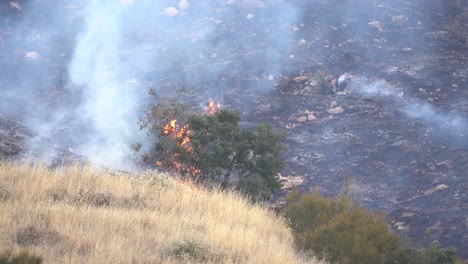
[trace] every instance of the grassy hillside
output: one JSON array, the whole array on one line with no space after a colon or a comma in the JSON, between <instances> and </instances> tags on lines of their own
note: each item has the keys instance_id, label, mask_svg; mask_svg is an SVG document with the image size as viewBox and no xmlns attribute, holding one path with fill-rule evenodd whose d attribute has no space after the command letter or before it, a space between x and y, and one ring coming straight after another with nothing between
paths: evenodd
<instances>
[{"instance_id":1,"label":"grassy hillside","mask_svg":"<svg viewBox=\"0 0 468 264\"><path fill-rule=\"evenodd\" d=\"M155 172L147 172L139 176L118 175L92 168L75 166L51 170L39 165L18 165L0 162L0 251L11 249L16 252L26 249L35 254L43 256L45 263L198 263L301 263L306 262L294 253L293 236L284 221L260 206L253 206L237 195L197 189ZM308 263L319 263L313 259Z\"/></svg>"}]
</instances>

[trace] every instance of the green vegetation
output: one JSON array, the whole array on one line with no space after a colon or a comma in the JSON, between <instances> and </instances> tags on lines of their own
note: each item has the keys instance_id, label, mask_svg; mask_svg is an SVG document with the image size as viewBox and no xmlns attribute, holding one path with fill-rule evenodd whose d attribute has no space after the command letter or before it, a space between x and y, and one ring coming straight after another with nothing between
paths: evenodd
<instances>
[{"instance_id":1,"label":"green vegetation","mask_svg":"<svg viewBox=\"0 0 468 264\"><path fill-rule=\"evenodd\" d=\"M22 251L18 254L14 254L10 251L8 250L1 253L0 254L0 264L40 264L44 261L43 260L42 258L34 255L30 255L28 251Z\"/></svg>"},{"instance_id":2,"label":"green vegetation","mask_svg":"<svg viewBox=\"0 0 468 264\"><path fill-rule=\"evenodd\" d=\"M276 133L270 125L262 124L254 130L243 129L239 127L240 115L234 111L217 109L211 113L199 114L188 114L188 107L179 101L184 89L176 91L177 97L163 99L152 92L157 97L157 102L142 120L142 128L148 128L151 137L157 137L155 145L143 160L148 164L156 164L161 167L178 173L198 183L219 185L225 188L235 188L250 197L255 201L263 201L269 199L272 194L282 186L276 176L283 168L284 161L280 155L282 148L281 141L285 135Z\"/></svg>"},{"instance_id":3,"label":"green vegetation","mask_svg":"<svg viewBox=\"0 0 468 264\"><path fill-rule=\"evenodd\" d=\"M212 249L207 245L200 241L190 240L183 240L183 241L175 243L170 251L170 256L180 262L184 263L191 262L204 263L211 262L218 263L222 261L223 257L221 253L216 251Z\"/></svg>"},{"instance_id":4,"label":"green vegetation","mask_svg":"<svg viewBox=\"0 0 468 264\"><path fill-rule=\"evenodd\" d=\"M362 208L345 196L335 200L324 197L317 192L300 196L297 191L293 191L288 198L288 205L285 210L285 216L289 221L294 233L297 244L302 249L312 251L319 257L332 262L349 263L419 263L423 264L456 263L456 251L452 248L441 250L439 244L433 244L429 249L419 250L410 247L408 242L393 233L388 224L385 215L372 212Z\"/></svg>"},{"instance_id":5,"label":"green vegetation","mask_svg":"<svg viewBox=\"0 0 468 264\"><path fill-rule=\"evenodd\" d=\"M334 92L334 86L331 80L333 78L324 70L319 70L315 72L314 77L315 80L317 84L317 86L323 94L333 94Z\"/></svg>"}]
</instances>

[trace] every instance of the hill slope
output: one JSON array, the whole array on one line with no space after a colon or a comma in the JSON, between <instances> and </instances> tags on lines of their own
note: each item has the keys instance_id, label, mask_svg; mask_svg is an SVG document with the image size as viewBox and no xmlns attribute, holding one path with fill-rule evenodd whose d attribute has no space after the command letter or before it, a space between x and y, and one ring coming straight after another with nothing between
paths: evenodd
<instances>
[{"instance_id":1,"label":"hill slope","mask_svg":"<svg viewBox=\"0 0 468 264\"><path fill-rule=\"evenodd\" d=\"M89 167L74 166L52 170L40 165L16 165L8 162L0 164L0 250L11 249L15 250L26 249L44 257L45 263L160 263L195 262L232 263L298 263L306 262L294 253L292 234L285 223L260 206L253 206L237 195L197 189L155 172L147 172L137 177L121 174L113 174ZM313 259L310 263L319 263Z\"/></svg>"}]
</instances>

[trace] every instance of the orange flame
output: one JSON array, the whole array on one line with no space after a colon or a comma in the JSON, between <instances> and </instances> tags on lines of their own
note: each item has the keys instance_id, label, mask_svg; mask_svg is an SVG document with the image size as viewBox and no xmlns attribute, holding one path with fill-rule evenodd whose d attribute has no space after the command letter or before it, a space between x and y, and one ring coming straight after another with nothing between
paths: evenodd
<instances>
[{"instance_id":1,"label":"orange flame","mask_svg":"<svg viewBox=\"0 0 468 264\"><path fill-rule=\"evenodd\" d=\"M175 118L173 121L172 119L168 125L167 124L164 130L164 134L167 135L174 133L176 130L176 124L177 120Z\"/></svg>"},{"instance_id":2,"label":"orange flame","mask_svg":"<svg viewBox=\"0 0 468 264\"><path fill-rule=\"evenodd\" d=\"M211 99L208 105L207 113L211 115L215 114L216 112L220 111L221 106L219 102L216 105L215 102L212 98L212 101Z\"/></svg>"},{"instance_id":3,"label":"orange flame","mask_svg":"<svg viewBox=\"0 0 468 264\"><path fill-rule=\"evenodd\" d=\"M175 140L179 146L183 147L187 152L192 153L193 149L191 145L191 141L190 136L193 133L190 129L189 125L185 125L178 130L177 124L177 120L175 119L169 122L166 126L163 133L167 136L171 136ZM188 166L184 164L179 161L180 153L175 153L171 159L169 167L177 172L188 172L193 175L197 175L201 173L201 170L197 168ZM156 165L159 166L163 166L163 163L157 160Z\"/></svg>"},{"instance_id":4,"label":"orange flame","mask_svg":"<svg viewBox=\"0 0 468 264\"><path fill-rule=\"evenodd\" d=\"M177 120L175 119L169 122L166 126L163 131L164 135L169 136L176 141L178 145L184 148L188 153L193 153L190 136L194 133L190 129L189 125L185 125L178 130L177 124ZM187 172L193 175L199 175L203 172L201 170L195 167L189 166L180 162L179 158L180 158L181 153L175 153L171 158L169 167L177 172ZM206 114L213 115L221 110L221 105L218 101L218 103L211 99L207 107ZM164 164L158 160L156 163L159 166L163 166Z\"/></svg>"}]
</instances>

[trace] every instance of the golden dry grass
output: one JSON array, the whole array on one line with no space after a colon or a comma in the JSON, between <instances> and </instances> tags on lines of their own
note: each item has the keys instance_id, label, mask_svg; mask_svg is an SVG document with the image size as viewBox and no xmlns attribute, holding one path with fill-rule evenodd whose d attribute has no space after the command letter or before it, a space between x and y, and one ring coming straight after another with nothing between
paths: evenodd
<instances>
[{"instance_id":1,"label":"golden dry grass","mask_svg":"<svg viewBox=\"0 0 468 264\"><path fill-rule=\"evenodd\" d=\"M138 176L111 173L90 167L74 166L52 170L40 165L15 164L11 162L2 162L0 166L0 250L11 249L17 252L23 249L42 256L46 263L238 263L300 263L307 262L293 251L293 236L284 221L260 206L253 206L237 194L214 191L199 190L155 172L145 172ZM320 263L309 259L309 263Z\"/></svg>"}]
</instances>

